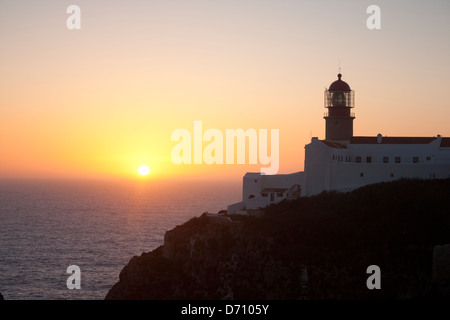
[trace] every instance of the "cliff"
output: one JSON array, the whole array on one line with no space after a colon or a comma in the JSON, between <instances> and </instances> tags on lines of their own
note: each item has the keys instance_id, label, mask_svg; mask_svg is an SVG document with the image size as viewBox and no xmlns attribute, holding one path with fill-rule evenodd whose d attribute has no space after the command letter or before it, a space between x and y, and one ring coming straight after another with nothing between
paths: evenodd
<instances>
[{"instance_id":1,"label":"cliff","mask_svg":"<svg viewBox=\"0 0 450 320\"><path fill-rule=\"evenodd\" d=\"M450 191L450 180L431 181L415 180L402 180L394 182L367 186L346 194L326 193L313 197L284 202L267 208L265 215L260 218L238 216L220 217L205 214L167 232L164 239L164 245L148 253L132 258L120 273L119 280L108 292L106 299L398 299L449 298L449 269L450 246L443 245L450 242L450 215L448 209L448 195ZM365 284L369 276L366 272L368 265L378 265L381 270L381 290L369 290Z\"/></svg>"}]
</instances>

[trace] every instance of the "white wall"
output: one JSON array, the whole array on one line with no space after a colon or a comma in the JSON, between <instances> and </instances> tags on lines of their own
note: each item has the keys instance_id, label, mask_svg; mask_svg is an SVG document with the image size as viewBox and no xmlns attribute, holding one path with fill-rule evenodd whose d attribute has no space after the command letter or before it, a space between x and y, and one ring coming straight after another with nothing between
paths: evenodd
<instances>
[{"instance_id":1,"label":"white wall","mask_svg":"<svg viewBox=\"0 0 450 320\"><path fill-rule=\"evenodd\" d=\"M372 162L376 162L383 163L383 156L389 156L389 162L394 162L395 157L401 157L401 163L413 163L413 157L419 157L419 162L426 161L426 157L431 157L432 161L440 154L440 141L437 139L428 144L351 144L347 145L347 149L354 162L357 155L362 157L362 162L366 162L366 157L368 156L372 157Z\"/></svg>"},{"instance_id":2,"label":"white wall","mask_svg":"<svg viewBox=\"0 0 450 320\"><path fill-rule=\"evenodd\" d=\"M250 195L252 195L256 197L260 196L260 192L262 188L262 177L260 173L246 173L246 174L243 179L243 196L242 200L245 201L249 199Z\"/></svg>"},{"instance_id":3,"label":"white wall","mask_svg":"<svg viewBox=\"0 0 450 320\"><path fill-rule=\"evenodd\" d=\"M450 177L450 148L440 148L441 142L439 138L428 144L350 144L344 149L332 148L316 138L313 138L310 144L305 146L305 172L299 172L291 174L269 175L262 175L258 173L247 173L243 179L243 201L232 205L228 206L228 213L240 212L244 209L255 209L262 208L272 203L277 203L284 199L275 196L274 201L270 201L270 197L261 197L261 190L268 188L290 188L296 184L301 185L301 196L310 196L318 194L325 190L349 191L370 184L391 181L403 178L419 178L426 179ZM355 163L357 155L361 157L361 163ZM401 163L395 163L395 157L401 157ZM419 157L419 163L413 163L413 157ZM389 157L389 163L382 162L385 156ZM371 163L366 162L367 155L373 159ZM248 199L251 194L254 198Z\"/></svg>"},{"instance_id":4,"label":"white wall","mask_svg":"<svg viewBox=\"0 0 450 320\"><path fill-rule=\"evenodd\" d=\"M329 176L331 153L332 148L327 146L316 138L313 138L310 144L305 146L305 169L304 188L302 185L302 196L309 196L321 193L323 191L329 189Z\"/></svg>"},{"instance_id":5,"label":"white wall","mask_svg":"<svg viewBox=\"0 0 450 320\"><path fill-rule=\"evenodd\" d=\"M435 140L428 144L351 144L345 149L332 148L314 138L311 143L305 147L305 187L302 191L302 196L311 196L320 193L325 190L333 190L348 191L362 186L379 182L396 180L402 178L419 178L426 179L450 177L450 148L440 149L440 139ZM389 157L389 163L383 163L383 157ZM395 163L395 157L401 157L401 163ZM357 156L361 157L361 163L355 163ZM368 156L372 158L371 163L365 162ZM417 163L412 162L414 157L420 158Z\"/></svg>"},{"instance_id":6,"label":"white wall","mask_svg":"<svg viewBox=\"0 0 450 320\"><path fill-rule=\"evenodd\" d=\"M397 180L403 178L419 178L423 179L442 178L450 178L450 164L446 164L436 165L437 164L403 163L398 164L394 163L383 164L385 163L333 163L331 167L331 181L330 190L335 190L348 191L366 185L381 182L385 182Z\"/></svg>"},{"instance_id":7,"label":"white wall","mask_svg":"<svg viewBox=\"0 0 450 320\"><path fill-rule=\"evenodd\" d=\"M269 188L289 188L295 184L300 184L300 186L303 182L303 172L298 172L296 173L289 174L269 175L263 175L262 178L262 189Z\"/></svg>"},{"instance_id":8,"label":"white wall","mask_svg":"<svg viewBox=\"0 0 450 320\"><path fill-rule=\"evenodd\" d=\"M239 212L244 209L245 205L245 203L243 202L237 202L239 203L235 203L231 205L228 205L227 208L227 213L232 214L238 213Z\"/></svg>"}]
</instances>

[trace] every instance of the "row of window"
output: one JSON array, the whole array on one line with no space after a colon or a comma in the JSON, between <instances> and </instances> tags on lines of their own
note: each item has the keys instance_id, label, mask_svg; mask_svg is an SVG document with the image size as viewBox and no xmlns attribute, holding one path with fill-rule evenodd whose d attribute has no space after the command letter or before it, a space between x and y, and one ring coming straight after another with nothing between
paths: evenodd
<instances>
[{"instance_id":1,"label":"row of window","mask_svg":"<svg viewBox=\"0 0 450 320\"><path fill-rule=\"evenodd\" d=\"M337 160L339 162L343 162L344 158L344 156L340 155L333 155L333 160ZM346 156L345 158L345 162L349 162L351 161L351 157L350 156Z\"/></svg>"},{"instance_id":2,"label":"row of window","mask_svg":"<svg viewBox=\"0 0 450 320\"><path fill-rule=\"evenodd\" d=\"M283 193L282 192L278 192L277 194L276 192L276 196L280 198L281 197L283 197ZM268 197L268 193L266 192L264 192L260 195L262 195L262 197ZM271 193L271 197L272 196L275 194Z\"/></svg>"},{"instance_id":3,"label":"row of window","mask_svg":"<svg viewBox=\"0 0 450 320\"><path fill-rule=\"evenodd\" d=\"M337 160L341 163L344 159L344 156L341 156L333 155L333 160ZM401 163L403 159L399 156L397 156L392 160L396 163ZM368 163L372 163L373 161L372 157L371 156L367 156L366 158L365 156L365 162ZM388 163L391 161L389 156L384 156L382 160L383 160L383 163ZM357 163L362 163L363 157L359 156L356 156L355 161ZM419 162L419 158L420 157L416 156L412 158L412 162L414 163L418 163ZM346 162L350 162L351 159L350 156L346 156L345 159ZM431 161L431 156L427 156L425 161Z\"/></svg>"},{"instance_id":4,"label":"row of window","mask_svg":"<svg viewBox=\"0 0 450 320\"><path fill-rule=\"evenodd\" d=\"M395 157L394 158L394 162L397 163L401 163L402 161L401 157L397 156ZM388 163L390 162L390 158L388 156L384 156L383 159L383 163ZM413 163L418 163L419 161L419 157L415 156L412 160ZM366 158L366 163L372 163L372 157L368 156ZM356 162L359 163L363 162L362 161L362 157L358 156L356 158ZM426 160L429 161L431 160L431 157L426 157Z\"/></svg>"},{"instance_id":5,"label":"row of window","mask_svg":"<svg viewBox=\"0 0 450 320\"><path fill-rule=\"evenodd\" d=\"M365 160L366 160L366 163L372 163L372 157L368 156L367 156ZM389 163L389 157L385 156L383 158L383 163ZM401 163L401 157L395 157L394 161L396 162L394 163ZM362 157L358 156L356 158L356 163L361 163L362 161ZM414 163L417 163L418 161L418 157L414 157L413 160Z\"/></svg>"},{"instance_id":6,"label":"row of window","mask_svg":"<svg viewBox=\"0 0 450 320\"><path fill-rule=\"evenodd\" d=\"M430 179L434 179L436 178L436 174L434 173L430 173L429 176ZM394 173L390 173L390 177L393 178L394 178L395 174L394 176ZM364 177L364 173L362 171L360 174L360 177ZM450 175L449 173L449 177L450 179Z\"/></svg>"},{"instance_id":7,"label":"row of window","mask_svg":"<svg viewBox=\"0 0 450 320\"><path fill-rule=\"evenodd\" d=\"M362 171L360 174L360 177L364 177L364 173ZM394 177L394 173L390 173L390 177L393 178Z\"/></svg>"}]
</instances>

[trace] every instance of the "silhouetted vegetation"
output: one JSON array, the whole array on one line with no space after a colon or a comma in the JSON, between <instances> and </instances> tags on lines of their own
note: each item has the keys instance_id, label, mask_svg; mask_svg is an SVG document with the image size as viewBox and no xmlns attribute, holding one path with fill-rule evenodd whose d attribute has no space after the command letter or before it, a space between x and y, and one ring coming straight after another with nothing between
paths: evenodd
<instances>
[{"instance_id":1,"label":"silhouetted vegetation","mask_svg":"<svg viewBox=\"0 0 450 320\"><path fill-rule=\"evenodd\" d=\"M450 179L442 180L409 180L405 179L388 183L381 183L364 187L349 193L326 192L313 197L303 198L293 201L285 201L267 208L265 216L245 225L247 233L269 236L284 244L300 244L304 246L324 246L334 250L343 246L347 249L358 250L369 250L386 246L391 247L396 247L408 245L432 245L450 243Z\"/></svg>"}]
</instances>

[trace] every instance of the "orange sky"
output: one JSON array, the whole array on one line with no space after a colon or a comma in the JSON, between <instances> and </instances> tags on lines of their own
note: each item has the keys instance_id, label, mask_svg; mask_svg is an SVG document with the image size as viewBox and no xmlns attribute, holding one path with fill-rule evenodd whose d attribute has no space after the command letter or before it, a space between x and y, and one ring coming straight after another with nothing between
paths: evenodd
<instances>
[{"instance_id":1,"label":"orange sky","mask_svg":"<svg viewBox=\"0 0 450 320\"><path fill-rule=\"evenodd\" d=\"M354 135L427 136L450 136L448 90L450 70L450 20L450 3L445 1L377 1L381 9L382 30L367 30L366 25L368 1L258 1L242 0L220 1L112 1L76 1L81 9L81 30L67 30L66 23L68 1L0 1L0 159L0 178L85 178L136 177L138 165L147 164L152 171L148 178L159 179L197 177L203 179L241 179L245 171L259 171L261 165L173 165L170 151L177 144L170 139L174 129L185 128L193 132L194 120L202 120L204 129L217 128L225 134L225 129L280 129L280 174L303 170L304 147L313 135L324 139L323 90L336 79L340 58L343 77L356 92Z\"/></svg>"}]
</instances>

